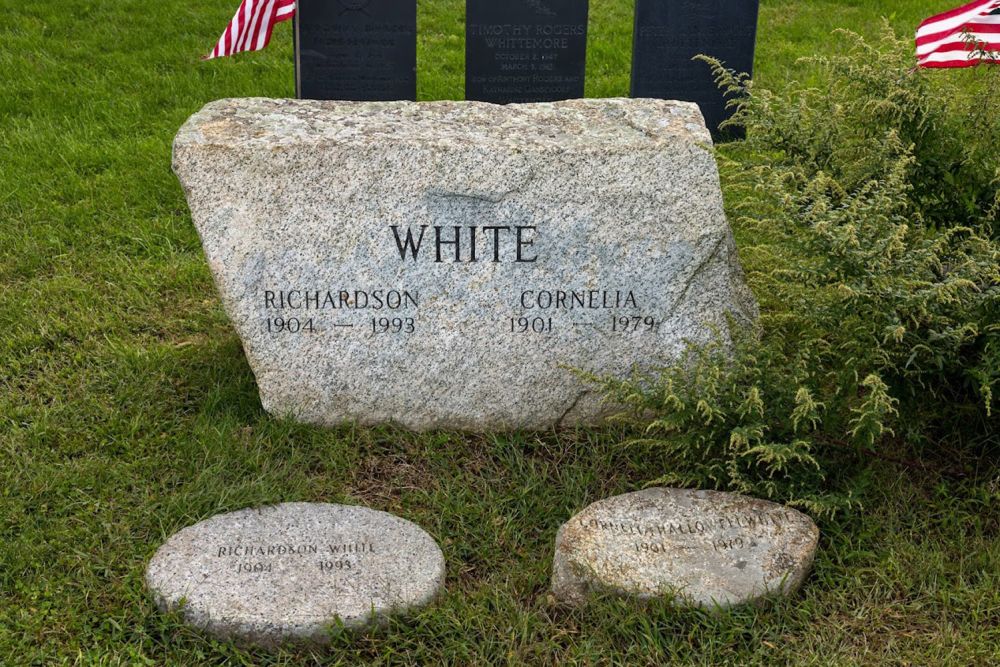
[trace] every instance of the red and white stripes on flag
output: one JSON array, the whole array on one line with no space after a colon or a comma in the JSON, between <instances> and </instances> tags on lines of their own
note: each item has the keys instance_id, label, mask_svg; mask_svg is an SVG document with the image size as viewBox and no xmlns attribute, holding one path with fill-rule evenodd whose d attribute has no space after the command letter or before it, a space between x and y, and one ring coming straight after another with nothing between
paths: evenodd
<instances>
[{"instance_id":1,"label":"red and white stripes on flag","mask_svg":"<svg viewBox=\"0 0 1000 667\"><path fill-rule=\"evenodd\" d=\"M232 55L239 52L260 50L266 47L270 40L273 28L276 23L290 19L294 16L296 8L296 0L244 0L211 53L204 60Z\"/></svg>"},{"instance_id":2,"label":"red and white stripes on flag","mask_svg":"<svg viewBox=\"0 0 1000 667\"><path fill-rule=\"evenodd\" d=\"M948 68L973 66L983 62L1000 63L996 55L1000 50L1000 0L978 0L927 19L920 24L916 36L916 51L919 66L931 68Z\"/></svg>"}]
</instances>

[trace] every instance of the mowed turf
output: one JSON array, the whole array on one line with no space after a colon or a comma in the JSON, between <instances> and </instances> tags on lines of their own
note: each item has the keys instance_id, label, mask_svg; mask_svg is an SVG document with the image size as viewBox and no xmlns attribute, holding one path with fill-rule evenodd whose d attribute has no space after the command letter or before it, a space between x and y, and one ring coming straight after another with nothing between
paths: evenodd
<instances>
[{"instance_id":1,"label":"mowed turf","mask_svg":"<svg viewBox=\"0 0 1000 667\"><path fill-rule=\"evenodd\" d=\"M209 100L231 96L289 96L293 91L289 25L280 26L267 52L207 63L200 62L234 11L235 0L192 3L175 0L46 0L24 4L4 0L0 32L0 664L11 664L665 664L987 664L1000 661L1000 549L997 545L1000 481L995 469L967 469L964 477L876 461L862 511L821 522L823 536L813 575L799 597L764 607L709 613L609 600L581 612L559 609L546 596L552 543L558 525L592 500L636 488L658 473L659 462L619 444L628 434L619 429L473 437L449 433L417 435L391 429L315 429L273 419L262 411L246 359L217 299L180 189L170 170L170 143L180 123ZM448 561L448 592L436 607L363 636L340 638L330 650L264 654L215 642L156 612L143 585L144 564L168 534L212 514L258 504L292 500L362 503L415 520L439 540ZM900 33L911 32L920 19L949 7L953 0L764 1L757 61L758 81L773 88L815 75L796 59L838 47L830 31L844 26L872 37L885 14ZM456 0L420 0L420 98L461 98L463 67L463 4ZM587 91L592 97L627 94L632 3L618 0L593 0Z\"/></svg>"}]
</instances>

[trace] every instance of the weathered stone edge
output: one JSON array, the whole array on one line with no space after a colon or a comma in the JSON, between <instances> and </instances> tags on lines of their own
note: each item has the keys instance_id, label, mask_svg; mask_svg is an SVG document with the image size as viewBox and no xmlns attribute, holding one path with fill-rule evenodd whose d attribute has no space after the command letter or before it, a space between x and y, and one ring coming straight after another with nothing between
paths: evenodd
<instances>
[{"instance_id":1,"label":"weathered stone edge","mask_svg":"<svg viewBox=\"0 0 1000 667\"><path fill-rule=\"evenodd\" d=\"M431 101L358 102L301 100L290 98L247 97L243 98L224 98L208 102L188 118L179 130L173 142L174 164L179 147L204 146L235 148L233 140L212 139L201 129L211 123L218 123L255 103L272 103L289 107L283 113L294 118L294 108L345 112L352 107L362 109L376 105L386 109L423 109L431 112L457 108L490 110L499 106L483 102L439 100ZM619 152L658 151L678 141L695 145L711 150L714 145L711 135L704 125L704 118L697 104L692 102L646 98L611 97L607 98L586 98L562 101L504 105L514 113L519 109L553 110L557 112L564 109L567 114L580 107L597 109L609 102L622 105L637 99L659 107L664 117L681 116L676 124L660 127L656 136L646 128L630 123L627 117L620 119L623 124L631 126L637 139L598 144L590 150L609 151L612 144ZM337 138L320 131L296 134L294 144L328 143L338 145L370 142L371 137L364 135ZM519 150L546 152L584 152L583 146L552 143L525 142L519 145ZM429 144L442 139L417 134L412 136L393 136L392 141L398 143ZM270 132L253 138L252 145L265 145L258 138L280 138L280 133ZM488 141L507 145L503 137L491 137ZM276 117L283 112L278 108L269 114Z\"/></svg>"}]
</instances>

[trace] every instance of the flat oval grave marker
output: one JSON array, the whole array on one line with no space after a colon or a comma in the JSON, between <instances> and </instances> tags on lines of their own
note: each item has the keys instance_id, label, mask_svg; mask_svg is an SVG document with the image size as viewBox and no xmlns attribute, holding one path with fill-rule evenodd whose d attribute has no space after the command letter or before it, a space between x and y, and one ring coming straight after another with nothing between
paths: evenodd
<instances>
[{"instance_id":1,"label":"flat oval grave marker","mask_svg":"<svg viewBox=\"0 0 1000 667\"><path fill-rule=\"evenodd\" d=\"M444 556L435 541L417 525L388 513L362 507L311 503L288 503L218 515L175 533L155 554L146 571L147 582L162 610L180 609L187 622L221 638L232 638L255 644L269 645L288 640L325 641L338 619L348 628L360 627L388 614L399 613L428 604L442 589L445 576Z\"/></svg>"},{"instance_id":2,"label":"flat oval grave marker","mask_svg":"<svg viewBox=\"0 0 1000 667\"><path fill-rule=\"evenodd\" d=\"M557 534L552 583L553 594L562 602L574 604L585 602L589 592L596 591L644 599L674 595L678 602L707 607L726 607L756 600L769 594L791 594L801 585L811 566L820 531L808 516L785 506L736 494L713 491L654 488L618 496L593 503L562 526Z\"/></svg>"}]
</instances>

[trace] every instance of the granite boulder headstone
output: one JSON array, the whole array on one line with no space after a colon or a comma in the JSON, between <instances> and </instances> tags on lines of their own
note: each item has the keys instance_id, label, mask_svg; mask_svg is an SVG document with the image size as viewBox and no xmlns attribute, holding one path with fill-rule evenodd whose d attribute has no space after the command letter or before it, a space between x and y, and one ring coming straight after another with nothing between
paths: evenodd
<instances>
[{"instance_id":1,"label":"granite boulder headstone","mask_svg":"<svg viewBox=\"0 0 1000 667\"><path fill-rule=\"evenodd\" d=\"M688 342L703 343L728 334L729 319L741 326L756 317L756 304L744 281L725 214L711 139L694 104L654 100L605 99L502 106L474 102L362 103L237 99L211 103L189 120L175 139L174 160L224 306L240 337L267 411L317 424L393 422L417 430L444 428L477 431L549 428L597 421L615 409L577 371L600 376L623 376L678 359Z\"/></svg>"}]
</instances>

